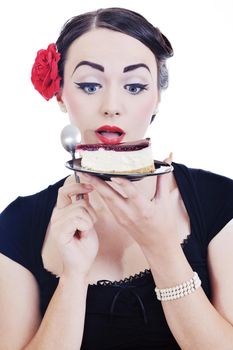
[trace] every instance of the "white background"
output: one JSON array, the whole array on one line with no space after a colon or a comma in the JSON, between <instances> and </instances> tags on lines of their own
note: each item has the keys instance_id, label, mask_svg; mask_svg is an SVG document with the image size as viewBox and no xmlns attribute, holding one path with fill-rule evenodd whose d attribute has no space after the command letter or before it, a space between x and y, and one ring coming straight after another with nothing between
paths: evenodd
<instances>
[{"instance_id":1,"label":"white background","mask_svg":"<svg viewBox=\"0 0 233 350\"><path fill-rule=\"evenodd\" d=\"M232 145L232 127L233 105L232 91L233 77L233 2L229 0L158 0L130 1L121 0L77 1L31 0L9 1L0 5L1 59L1 111L0 134L1 173L0 190L0 211L17 196L31 194L40 190L70 173L63 163L71 157L64 151L60 143L60 131L68 122L67 115L60 112L55 100L45 101L34 89L30 81L30 72L37 50L47 47L49 43L56 41L61 27L68 18L86 11L113 6L126 7L139 12L160 28L172 43L176 55L169 61L170 85L167 91L163 93L158 115L147 134L152 138L155 159L164 159L172 150L174 154L174 161L184 163L188 166L202 168L228 176L233 178Z\"/></svg>"}]
</instances>

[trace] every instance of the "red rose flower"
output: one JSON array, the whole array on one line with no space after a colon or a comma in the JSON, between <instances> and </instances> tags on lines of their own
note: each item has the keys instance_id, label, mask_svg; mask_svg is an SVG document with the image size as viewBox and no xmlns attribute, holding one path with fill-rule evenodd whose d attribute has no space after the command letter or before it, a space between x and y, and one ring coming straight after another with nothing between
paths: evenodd
<instances>
[{"instance_id":1,"label":"red rose flower","mask_svg":"<svg viewBox=\"0 0 233 350\"><path fill-rule=\"evenodd\" d=\"M47 100L51 99L60 89L60 82L61 78L58 72L58 62L60 59L60 54L56 50L56 44L50 44L46 50L42 49L38 51L31 73L31 80L33 84L35 89Z\"/></svg>"}]
</instances>

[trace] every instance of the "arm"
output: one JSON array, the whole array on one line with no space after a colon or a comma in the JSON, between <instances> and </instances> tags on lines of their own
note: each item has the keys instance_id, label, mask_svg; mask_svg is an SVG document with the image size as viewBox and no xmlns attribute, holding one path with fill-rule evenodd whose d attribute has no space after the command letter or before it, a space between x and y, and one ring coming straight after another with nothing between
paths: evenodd
<instances>
[{"instance_id":1,"label":"arm","mask_svg":"<svg viewBox=\"0 0 233 350\"><path fill-rule=\"evenodd\" d=\"M0 255L0 335L0 350L14 350L22 349L25 344L30 340L37 330L40 324L39 303L39 293L37 285L33 275L30 272L20 265L12 260L1 254Z\"/></svg>"},{"instance_id":2,"label":"arm","mask_svg":"<svg viewBox=\"0 0 233 350\"><path fill-rule=\"evenodd\" d=\"M212 291L212 302L215 307L218 311L227 321L233 325L233 276L232 272L233 260L232 252L233 246L233 218L218 235L213 238L209 245L208 256L209 267L209 271L211 279Z\"/></svg>"},{"instance_id":3,"label":"arm","mask_svg":"<svg viewBox=\"0 0 233 350\"><path fill-rule=\"evenodd\" d=\"M44 248L45 259L44 263L46 268L53 273L58 270L51 259L50 249L52 245L58 253L61 260L60 280L42 321L39 315L39 291L34 276L25 268L0 253L0 307L2 312L0 318L0 333L1 339L0 350L48 350L52 349L63 350L76 350L80 349L83 333L85 313L87 288L86 277L98 251L98 239L93 224L95 217L94 211L88 203L88 199L72 202L72 195L88 192L82 184L72 184L62 187L59 191L56 207L53 212L46 238L47 244ZM79 229L79 236L75 235Z\"/></svg>"},{"instance_id":4,"label":"arm","mask_svg":"<svg viewBox=\"0 0 233 350\"><path fill-rule=\"evenodd\" d=\"M211 280L213 293L213 306L209 301L201 287L193 293L180 299L161 303L169 326L173 334L180 346L183 350L205 350L209 349L222 350L231 350L233 347L233 303L232 299L233 283L233 278L231 268L233 265L233 257L232 253L233 241L233 226L231 222L214 238L209 247L209 263ZM189 279L193 273L191 268L184 255L182 250L175 247L168 247L165 254L154 254L153 248L144 252L149 260L154 278L158 287L162 288L176 285Z\"/></svg>"},{"instance_id":5,"label":"arm","mask_svg":"<svg viewBox=\"0 0 233 350\"><path fill-rule=\"evenodd\" d=\"M80 349L83 335L87 289L87 285L81 276L74 275L69 277L63 276L61 277L57 288L52 298L45 315L37 332L34 337L27 346L22 349L24 350L50 350L54 349L63 350L63 349L76 350Z\"/></svg>"},{"instance_id":6,"label":"arm","mask_svg":"<svg viewBox=\"0 0 233 350\"><path fill-rule=\"evenodd\" d=\"M116 182L124 191L126 198L122 197L118 191L114 190L98 179L93 177L89 178L89 182L94 185L116 217L123 230L129 233L140 246L150 265L157 288L172 287L184 282L193 277L193 271L181 248L177 222L168 184L169 175L158 176L155 200L150 201L135 188L133 183L121 178L113 178L112 181ZM228 310L226 318L222 312L232 305L232 293L228 292L225 288L233 289L233 278L229 271L233 263L233 255L229 247L227 256L221 249L227 245L233 247L233 231L227 226L210 245L209 255L210 266L212 270L216 267L217 271L211 275L214 289L214 305L212 305L201 288L189 295L177 300L162 302L162 306L168 323L171 330L182 350L206 350L210 349L221 350L231 350L233 346L233 326L231 322L233 315L232 308ZM225 230L231 230L231 241L227 243ZM223 284L225 270L230 276L228 286L225 280ZM223 294L225 298L221 303L220 299ZM218 294L221 286L221 294ZM224 307L220 305L224 303Z\"/></svg>"},{"instance_id":7,"label":"arm","mask_svg":"<svg viewBox=\"0 0 233 350\"><path fill-rule=\"evenodd\" d=\"M1 254L0 255L0 307L1 311L0 322L0 350L15 350L13 349L32 350L67 349L67 345L70 350L78 350L81 345L85 313L85 307L87 286L82 277L77 275L66 277L61 277L57 288L42 321L40 320L39 307L39 294L38 287L33 275L23 267Z\"/></svg>"}]
</instances>

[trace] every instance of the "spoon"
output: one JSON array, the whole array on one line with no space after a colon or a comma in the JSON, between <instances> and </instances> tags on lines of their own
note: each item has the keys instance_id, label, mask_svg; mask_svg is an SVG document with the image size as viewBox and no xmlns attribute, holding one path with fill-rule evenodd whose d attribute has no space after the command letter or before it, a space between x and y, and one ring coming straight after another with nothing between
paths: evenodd
<instances>
[{"instance_id":1,"label":"spoon","mask_svg":"<svg viewBox=\"0 0 233 350\"><path fill-rule=\"evenodd\" d=\"M75 152L77 144L79 144L81 139L79 129L74 126L69 124L62 129L61 136L60 135L62 145L66 151L67 151L71 154L73 162L73 166L74 165L75 157ZM75 177L76 183L80 183L80 179L76 171L74 170ZM77 197L78 199L82 199L84 195L80 194Z\"/></svg>"}]
</instances>

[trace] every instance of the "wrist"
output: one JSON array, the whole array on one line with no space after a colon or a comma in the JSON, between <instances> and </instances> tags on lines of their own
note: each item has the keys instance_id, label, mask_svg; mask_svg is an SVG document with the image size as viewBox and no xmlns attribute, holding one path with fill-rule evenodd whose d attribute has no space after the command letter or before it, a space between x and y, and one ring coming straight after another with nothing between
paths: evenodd
<instances>
[{"instance_id":1,"label":"wrist","mask_svg":"<svg viewBox=\"0 0 233 350\"><path fill-rule=\"evenodd\" d=\"M59 278L59 283L64 286L65 285L70 285L75 286L75 285L80 287L87 288L88 286L87 277L86 275L75 272L70 272L70 271L68 272L63 272L62 274Z\"/></svg>"},{"instance_id":2,"label":"wrist","mask_svg":"<svg viewBox=\"0 0 233 350\"><path fill-rule=\"evenodd\" d=\"M201 281L197 273L195 272L194 271L192 278L174 286L170 287L160 288L156 287L155 290L157 297L158 300L163 301L169 301L179 299L184 297L194 292L201 286Z\"/></svg>"},{"instance_id":3,"label":"wrist","mask_svg":"<svg viewBox=\"0 0 233 350\"><path fill-rule=\"evenodd\" d=\"M161 264L168 264L174 260L178 256L183 255L183 251L181 245L178 243L170 240L167 242L151 242L151 244L146 246L141 246L143 252L148 261L152 263Z\"/></svg>"},{"instance_id":4,"label":"wrist","mask_svg":"<svg viewBox=\"0 0 233 350\"><path fill-rule=\"evenodd\" d=\"M173 285L177 284L177 281L184 281L189 279L192 274L192 269L186 258L180 245L176 245L169 247L158 250L157 248L155 251L151 248L143 252L145 255L149 264L157 286L161 287L169 285Z\"/></svg>"}]
</instances>

